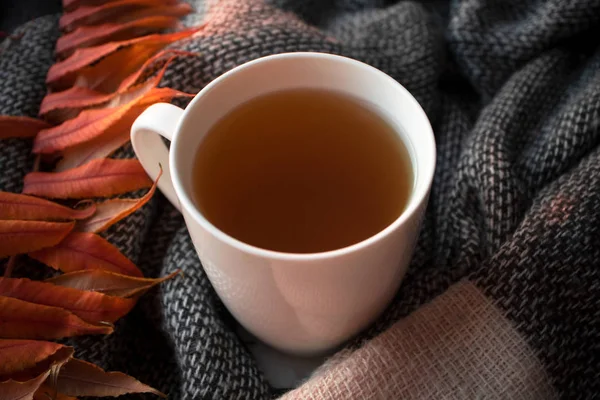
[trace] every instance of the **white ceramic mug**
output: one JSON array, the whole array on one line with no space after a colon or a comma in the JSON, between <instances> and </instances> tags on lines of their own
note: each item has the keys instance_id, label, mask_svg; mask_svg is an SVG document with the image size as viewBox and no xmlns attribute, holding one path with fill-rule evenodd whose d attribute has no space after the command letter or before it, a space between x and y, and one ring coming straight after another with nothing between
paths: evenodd
<instances>
[{"instance_id":1,"label":"white ceramic mug","mask_svg":"<svg viewBox=\"0 0 600 400\"><path fill-rule=\"evenodd\" d=\"M425 209L435 168L435 143L432 129L424 111L410 93L391 77L368 65L345 57L318 53L287 53L260 58L237 67L214 80L197 94L185 110L163 103L152 105L132 124L131 137L134 150L149 175L156 179L160 162L165 170L157 185L167 198L181 211L202 264L213 286L227 308L243 326L261 340L284 351L300 354L319 353L337 346L373 322L394 296L409 264ZM262 249L242 242L224 233L206 219L192 201L192 171L194 156L210 128L235 107L255 97L271 92L293 88L317 88L341 92L370 103L385 115L409 149L414 171L414 183L409 202L401 216L381 232L354 245L336 250L311 254L290 254ZM164 146L161 136L171 141L170 151Z\"/></svg>"}]
</instances>

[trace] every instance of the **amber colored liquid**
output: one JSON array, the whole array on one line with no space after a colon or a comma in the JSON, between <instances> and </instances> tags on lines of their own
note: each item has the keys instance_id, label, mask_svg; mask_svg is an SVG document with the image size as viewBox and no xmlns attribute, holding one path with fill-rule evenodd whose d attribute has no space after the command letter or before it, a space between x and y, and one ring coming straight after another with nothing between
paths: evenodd
<instances>
[{"instance_id":1,"label":"amber colored liquid","mask_svg":"<svg viewBox=\"0 0 600 400\"><path fill-rule=\"evenodd\" d=\"M205 217L220 230L241 241L265 249L293 253L312 253L339 249L364 240L386 228L403 212L412 190L413 178L410 157L404 144L384 118L357 100L335 92L309 89L295 89L268 94L249 101L236 108L214 125L203 140L196 155L194 170L194 201Z\"/></svg>"}]
</instances>

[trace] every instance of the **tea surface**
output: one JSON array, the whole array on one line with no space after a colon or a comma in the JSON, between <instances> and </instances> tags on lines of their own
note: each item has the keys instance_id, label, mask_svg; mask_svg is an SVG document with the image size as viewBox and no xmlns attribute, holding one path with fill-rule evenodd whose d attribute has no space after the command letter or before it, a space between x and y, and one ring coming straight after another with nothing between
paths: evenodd
<instances>
[{"instance_id":1,"label":"tea surface","mask_svg":"<svg viewBox=\"0 0 600 400\"><path fill-rule=\"evenodd\" d=\"M371 108L355 99L336 92L308 89L299 89L273 93L256 98L237 107L214 125L203 140L197 152L193 174L195 203L205 217L220 230L243 242L265 249L291 253L313 253L339 249L359 242L383 230L403 212L412 191L413 177L410 157L404 144L386 120Z\"/></svg>"}]
</instances>

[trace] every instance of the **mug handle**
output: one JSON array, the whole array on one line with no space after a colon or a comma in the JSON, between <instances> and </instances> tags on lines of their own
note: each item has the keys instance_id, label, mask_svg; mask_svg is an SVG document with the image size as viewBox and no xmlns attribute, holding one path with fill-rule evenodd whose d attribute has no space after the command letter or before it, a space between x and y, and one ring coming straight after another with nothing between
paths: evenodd
<instances>
[{"instance_id":1,"label":"mug handle","mask_svg":"<svg viewBox=\"0 0 600 400\"><path fill-rule=\"evenodd\" d=\"M148 175L154 180L159 174L162 165L163 173L159 180L157 185L159 189L177 210L181 211L181 206L173 185L170 171L169 160L169 151L166 146L161 137L165 138L170 141L172 141L178 124L185 110L168 103L156 103L147 108L133 123L130 136L133 149L138 159Z\"/></svg>"}]
</instances>

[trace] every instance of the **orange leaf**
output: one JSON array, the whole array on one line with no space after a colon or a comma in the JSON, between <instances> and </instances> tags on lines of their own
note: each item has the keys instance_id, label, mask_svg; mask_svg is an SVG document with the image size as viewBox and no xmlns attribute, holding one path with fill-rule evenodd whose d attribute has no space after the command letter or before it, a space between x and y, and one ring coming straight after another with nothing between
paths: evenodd
<instances>
[{"instance_id":1,"label":"orange leaf","mask_svg":"<svg viewBox=\"0 0 600 400\"><path fill-rule=\"evenodd\" d=\"M6 375L25 370L33 367L50 356L65 346L61 344L51 342L16 339L0 339L0 360L3 360L0 364L0 376Z\"/></svg>"},{"instance_id":2,"label":"orange leaf","mask_svg":"<svg viewBox=\"0 0 600 400\"><path fill-rule=\"evenodd\" d=\"M51 278L45 281L53 284L83 290L90 290L113 296L126 297L137 297L158 284L170 279L177 275L180 271L174 272L164 277L155 279L151 278L141 278L124 275L104 270L82 270L68 273Z\"/></svg>"},{"instance_id":3,"label":"orange leaf","mask_svg":"<svg viewBox=\"0 0 600 400\"><path fill-rule=\"evenodd\" d=\"M72 10L81 6L94 6L106 3L111 3L116 2L122 0L63 0L63 9L67 11Z\"/></svg>"},{"instance_id":4,"label":"orange leaf","mask_svg":"<svg viewBox=\"0 0 600 400\"><path fill-rule=\"evenodd\" d=\"M59 20L59 26L61 30L72 30L75 26L84 25L93 25L107 21L111 21L120 14L127 13L138 8L157 6L169 0L119 0L117 1L100 3L99 5L83 5L72 11L64 13Z\"/></svg>"},{"instance_id":5,"label":"orange leaf","mask_svg":"<svg viewBox=\"0 0 600 400\"><path fill-rule=\"evenodd\" d=\"M62 30L69 31L80 26L87 25L96 25L107 22L121 22L153 15L164 15L181 17L190 13L192 9L187 3L178 3L177 0L121 0L119 1L105 3L98 6L82 6L72 12L64 14L59 21L59 25Z\"/></svg>"},{"instance_id":6,"label":"orange leaf","mask_svg":"<svg viewBox=\"0 0 600 400\"><path fill-rule=\"evenodd\" d=\"M76 117L80 109L87 108L100 105L110 100L115 95L102 93L91 89L76 86L67 90L59 92L49 93L44 97L40 106L39 115L54 121L62 121Z\"/></svg>"},{"instance_id":7,"label":"orange leaf","mask_svg":"<svg viewBox=\"0 0 600 400\"><path fill-rule=\"evenodd\" d=\"M175 27L180 22L177 17L159 15L142 18L123 23L115 23L113 22L95 26L84 26L80 27L75 30L60 37L57 41L55 50L59 56L64 57L69 55L79 48L94 46L103 44L108 42L125 40L157 32Z\"/></svg>"},{"instance_id":8,"label":"orange leaf","mask_svg":"<svg viewBox=\"0 0 600 400\"><path fill-rule=\"evenodd\" d=\"M86 232L100 232L105 230L117 222L133 213L147 203L151 199L155 192L158 180L162 174L162 169L157 177L153 185L147 193L142 197L138 199L113 199L97 204L97 212L90 218L80 223L78 230Z\"/></svg>"},{"instance_id":9,"label":"orange leaf","mask_svg":"<svg viewBox=\"0 0 600 400\"><path fill-rule=\"evenodd\" d=\"M47 384L42 384L34 394L33 400L77 400L77 398L65 395L61 393L57 392Z\"/></svg>"},{"instance_id":10,"label":"orange leaf","mask_svg":"<svg viewBox=\"0 0 600 400\"><path fill-rule=\"evenodd\" d=\"M73 222L66 223L60 222L31 221L11 220L7 221L0 219L0 258L15 255L43 249L57 244L71 231L74 226Z\"/></svg>"},{"instance_id":11,"label":"orange leaf","mask_svg":"<svg viewBox=\"0 0 600 400\"><path fill-rule=\"evenodd\" d=\"M151 80L143 84L132 87L128 90L112 99L108 106L117 106L123 104L134 106L136 113L141 113L145 108L154 103L159 102L166 102L178 97L194 97L194 95L166 87L156 88L168 66L169 65L165 65L158 75ZM127 128L131 127L129 124Z\"/></svg>"},{"instance_id":12,"label":"orange leaf","mask_svg":"<svg viewBox=\"0 0 600 400\"><path fill-rule=\"evenodd\" d=\"M19 116L12 116L0 115L0 139L12 138L17 137L19 138L34 137L39 131L50 127L51 125L44 121L38 119Z\"/></svg>"},{"instance_id":13,"label":"orange leaf","mask_svg":"<svg viewBox=\"0 0 600 400\"><path fill-rule=\"evenodd\" d=\"M91 269L99 269L106 270L128 275L141 277L142 273L134 264L115 247L103 238L93 233L81 232L74 232L66 237L61 243L54 247L30 253L29 256L46 264L56 269L68 272Z\"/></svg>"},{"instance_id":14,"label":"orange leaf","mask_svg":"<svg viewBox=\"0 0 600 400\"><path fill-rule=\"evenodd\" d=\"M81 6L100 4L104 3L108 3L116 1L121 1L119 0L62 0L62 3L64 12L68 12Z\"/></svg>"},{"instance_id":15,"label":"orange leaf","mask_svg":"<svg viewBox=\"0 0 600 400\"><path fill-rule=\"evenodd\" d=\"M26 195L7 192L0 192L0 219L7 220L44 220L48 221L63 220L71 220L86 219L92 216L96 211L96 207L94 203L83 209L75 209L69 208L48 200Z\"/></svg>"},{"instance_id":16,"label":"orange leaf","mask_svg":"<svg viewBox=\"0 0 600 400\"><path fill-rule=\"evenodd\" d=\"M0 382L0 399L29 399L33 398L33 392L44 386L42 382L57 376L59 370L73 355L73 348L55 344L58 348L54 352L47 354L35 363L15 372L1 378L0 380L10 379L4 382ZM28 357L27 353L20 355L15 353L6 355L11 358L2 360L7 362L16 361L12 358ZM41 343L45 345L53 344L46 342L39 342L19 340L0 340L0 342L18 342ZM31 349L31 345L22 349L26 352Z\"/></svg>"},{"instance_id":17,"label":"orange leaf","mask_svg":"<svg viewBox=\"0 0 600 400\"><path fill-rule=\"evenodd\" d=\"M118 132L124 129L129 130L134 121L141 113L144 107L152 102L168 100L177 96L188 95L168 88L156 89L170 63L176 56L171 56L157 75L147 82L133 87L115 96L106 108L87 110L80 113L77 117L52 128L40 131L34 140L33 153L49 153L79 144L99 136L109 131ZM166 94L165 89L171 92Z\"/></svg>"},{"instance_id":18,"label":"orange leaf","mask_svg":"<svg viewBox=\"0 0 600 400\"><path fill-rule=\"evenodd\" d=\"M100 368L90 363L77 359L73 358L62 367L59 372L56 386L59 392L74 396L117 396L130 393L151 393L162 397L166 397L164 394L140 382L132 377L119 372L106 372Z\"/></svg>"},{"instance_id":19,"label":"orange leaf","mask_svg":"<svg viewBox=\"0 0 600 400\"><path fill-rule=\"evenodd\" d=\"M32 379L22 382L11 380L0 382L0 400L33 400L34 394L50 374L50 370L47 371Z\"/></svg>"},{"instance_id":20,"label":"orange leaf","mask_svg":"<svg viewBox=\"0 0 600 400\"><path fill-rule=\"evenodd\" d=\"M117 93L123 93L127 89L134 85L138 81L140 77L149 67L160 59L168 55L171 55L171 57L165 59L165 65L167 65L178 56L197 56L198 53L191 52L173 49L166 49L161 51L160 51L151 57L136 71L124 79L119 86ZM164 75L164 71L158 73ZM163 70L166 68L163 65Z\"/></svg>"},{"instance_id":21,"label":"orange leaf","mask_svg":"<svg viewBox=\"0 0 600 400\"><path fill-rule=\"evenodd\" d=\"M158 53L152 57L138 70L123 80L116 92L107 94L83 87L76 86L61 92L50 93L45 96L40 107L40 115L55 121L61 121L77 117L80 111L87 108L98 107L114 99L109 106L113 107L125 104L142 96L148 91L159 84L170 62L180 55L192 55L196 53L173 50L166 50ZM174 54L166 60L160 72L149 81L132 87L149 66L167 54ZM44 137L56 135L63 132L71 127L82 123L86 123L86 119L82 117L74 122L69 122L52 129L45 130L36 140L37 147ZM99 124L97 120L92 119L92 123ZM40 151L38 147L35 151Z\"/></svg>"},{"instance_id":22,"label":"orange leaf","mask_svg":"<svg viewBox=\"0 0 600 400\"><path fill-rule=\"evenodd\" d=\"M115 90L123 79L139 68L150 56L171 43L190 36L202 29L202 26L167 34L155 34L129 40L109 43L102 45L77 50L68 58L51 66L46 77L46 83L53 88L62 89L72 86L77 78L77 86L83 86L104 92L110 92Z\"/></svg>"},{"instance_id":23,"label":"orange leaf","mask_svg":"<svg viewBox=\"0 0 600 400\"><path fill-rule=\"evenodd\" d=\"M93 160L99 159L107 157L124 145L130 140L130 132L128 128L127 130L114 132L109 132L103 135L75 146L67 148L62 154L62 158L57 164L55 168L55 172L59 172L78 167Z\"/></svg>"},{"instance_id":24,"label":"orange leaf","mask_svg":"<svg viewBox=\"0 0 600 400\"><path fill-rule=\"evenodd\" d=\"M13 278L0 278L0 296L10 297L37 304L61 308L71 312L85 321L96 324L104 322L114 322L129 312L135 304L135 300L105 295L97 292L85 291L61 286L57 286L50 283L29 280L25 278L21 279Z\"/></svg>"},{"instance_id":25,"label":"orange leaf","mask_svg":"<svg viewBox=\"0 0 600 400\"><path fill-rule=\"evenodd\" d=\"M139 102L138 105L144 109L153 104L157 102L166 102L178 97L183 97L190 98L195 96L194 94L190 94L166 87L162 87L160 88L154 88L144 94L144 95Z\"/></svg>"},{"instance_id":26,"label":"orange leaf","mask_svg":"<svg viewBox=\"0 0 600 400\"><path fill-rule=\"evenodd\" d=\"M60 125L41 131L37 136L34 142L33 151L35 153L47 154L73 146L95 138L122 120L130 126L139 114L134 115L130 112L135 103L134 102L114 108L107 108L86 110L80 113L76 118L68 120Z\"/></svg>"},{"instance_id":27,"label":"orange leaf","mask_svg":"<svg viewBox=\"0 0 600 400\"><path fill-rule=\"evenodd\" d=\"M29 194L54 198L70 198L103 197L119 194L139 189L150 187L152 183L138 160L132 159L121 160L105 159L98 159L76 168L62 172L31 172L25 176L23 192Z\"/></svg>"},{"instance_id":28,"label":"orange leaf","mask_svg":"<svg viewBox=\"0 0 600 400\"><path fill-rule=\"evenodd\" d=\"M66 310L59 308L36 304L9 297L0 296L0 329L0 338L58 339L63 337L90 334L109 334L113 332L112 326L98 326L88 323Z\"/></svg>"}]
</instances>

